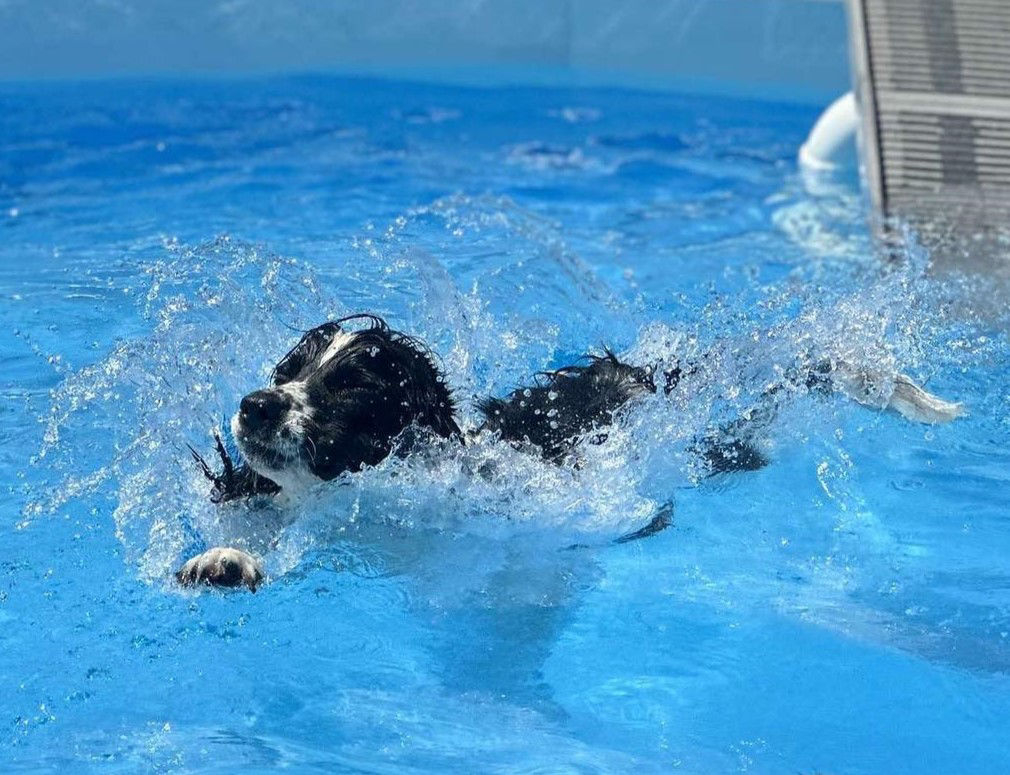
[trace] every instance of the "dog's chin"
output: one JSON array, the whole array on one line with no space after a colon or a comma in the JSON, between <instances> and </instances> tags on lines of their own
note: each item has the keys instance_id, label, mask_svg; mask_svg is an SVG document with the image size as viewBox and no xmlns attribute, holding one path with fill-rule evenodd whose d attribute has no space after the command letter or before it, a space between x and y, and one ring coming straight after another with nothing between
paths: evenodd
<instances>
[{"instance_id":1,"label":"dog's chin","mask_svg":"<svg viewBox=\"0 0 1010 775\"><path fill-rule=\"evenodd\" d=\"M295 439L284 440L278 439L276 443L262 441L247 431L236 412L231 421L231 430L242 457L248 466L258 474L271 480L277 484L289 495L294 491L304 489L316 480L300 450L300 443Z\"/></svg>"}]
</instances>

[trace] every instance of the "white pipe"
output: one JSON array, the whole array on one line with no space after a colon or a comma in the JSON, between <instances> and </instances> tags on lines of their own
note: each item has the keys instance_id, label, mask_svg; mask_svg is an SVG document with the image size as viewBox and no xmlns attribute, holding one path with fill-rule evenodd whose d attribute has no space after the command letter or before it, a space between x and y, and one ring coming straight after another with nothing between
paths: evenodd
<instances>
[{"instance_id":1,"label":"white pipe","mask_svg":"<svg viewBox=\"0 0 1010 775\"><path fill-rule=\"evenodd\" d=\"M800 166L805 170L823 172L833 171L847 167L854 167L856 162L855 149L855 140L859 118L855 97L851 91L836 100L824 111L815 124L806 141L800 148L798 157Z\"/></svg>"}]
</instances>

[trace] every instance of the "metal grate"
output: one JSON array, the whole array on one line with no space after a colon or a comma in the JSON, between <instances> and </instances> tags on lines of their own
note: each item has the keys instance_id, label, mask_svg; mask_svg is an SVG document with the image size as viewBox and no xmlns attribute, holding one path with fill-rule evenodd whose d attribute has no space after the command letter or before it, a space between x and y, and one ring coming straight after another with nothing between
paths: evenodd
<instances>
[{"instance_id":1,"label":"metal grate","mask_svg":"<svg viewBox=\"0 0 1010 775\"><path fill-rule=\"evenodd\" d=\"M882 213L917 220L937 217L977 225L1010 223L1010 0L849 0L850 36L863 124L862 141L867 181L874 201Z\"/></svg>"}]
</instances>

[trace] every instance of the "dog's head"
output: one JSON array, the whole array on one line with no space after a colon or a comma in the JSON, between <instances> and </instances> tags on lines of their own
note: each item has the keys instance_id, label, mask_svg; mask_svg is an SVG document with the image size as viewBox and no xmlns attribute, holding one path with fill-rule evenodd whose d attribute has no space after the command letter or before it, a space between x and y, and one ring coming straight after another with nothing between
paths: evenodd
<instances>
[{"instance_id":1,"label":"dog's head","mask_svg":"<svg viewBox=\"0 0 1010 775\"><path fill-rule=\"evenodd\" d=\"M459 436L450 392L424 347L416 340L390 329L383 320L372 316L353 316L309 330L274 369L270 387L245 395L232 421L232 431L244 459L255 471L285 487L295 486L300 480L331 479L344 472L376 464L389 454L397 437L413 424L443 437ZM347 330L347 322L366 323L362 329Z\"/></svg>"}]
</instances>

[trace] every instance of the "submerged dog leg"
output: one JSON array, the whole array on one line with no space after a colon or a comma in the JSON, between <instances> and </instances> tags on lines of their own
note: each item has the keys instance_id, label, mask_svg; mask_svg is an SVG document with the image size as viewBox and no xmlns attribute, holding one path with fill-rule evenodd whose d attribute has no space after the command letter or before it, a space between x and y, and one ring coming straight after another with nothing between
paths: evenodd
<instances>
[{"instance_id":1,"label":"submerged dog leg","mask_svg":"<svg viewBox=\"0 0 1010 775\"><path fill-rule=\"evenodd\" d=\"M673 524L673 513L674 507L672 502L668 501L661 506L648 524L637 530L624 534L613 541L619 544L648 537L660 532Z\"/></svg>"},{"instance_id":2,"label":"submerged dog leg","mask_svg":"<svg viewBox=\"0 0 1010 775\"><path fill-rule=\"evenodd\" d=\"M751 407L741 414L739 418L710 431L694 443L691 448L704 462L706 476L735 472L756 471L768 465L769 460L755 443L758 436L772 425L778 414L783 397L787 390L785 384L779 384L765 390Z\"/></svg>"},{"instance_id":3,"label":"submerged dog leg","mask_svg":"<svg viewBox=\"0 0 1010 775\"><path fill-rule=\"evenodd\" d=\"M703 443L698 449L707 467L707 474L712 475L724 473L748 471L756 471L769 464L768 458L758 450L750 439L735 438L729 435L726 429L723 429L721 437L713 434L706 437ZM752 435L758 430L752 427L748 432Z\"/></svg>"}]
</instances>

